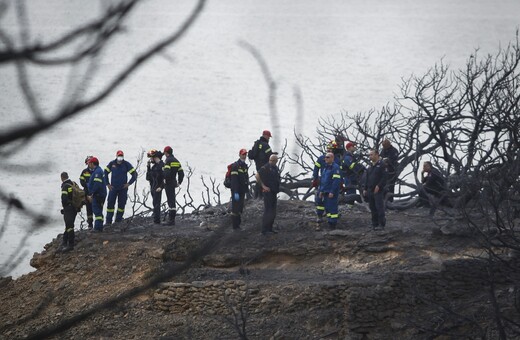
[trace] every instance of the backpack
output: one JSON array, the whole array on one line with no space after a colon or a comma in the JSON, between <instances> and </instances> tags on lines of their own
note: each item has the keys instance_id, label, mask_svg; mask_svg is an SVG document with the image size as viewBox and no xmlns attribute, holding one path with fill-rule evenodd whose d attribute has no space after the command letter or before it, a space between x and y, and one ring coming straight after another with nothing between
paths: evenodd
<instances>
[{"instance_id":1,"label":"backpack","mask_svg":"<svg viewBox=\"0 0 520 340\"><path fill-rule=\"evenodd\" d=\"M84 190L80 188L76 182L72 182L71 189L72 187L72 206L76 208L78 210L80 210L85 202L85 194Z\"/></svg>"},{"instance_id":2,"label":"backpack","mask_svg":"<svg viewBox=\"0 0 520 340\"><path fill-rule=\"evenodd\" d=\"M225 175L224 184L225 187L227 188L231 188L231 168L233 164L234 163L232 163L227 166L227 171Z\"/></svg>"},{"instance_id":3,"label":"backpack","mask_svg":"<svg viewBox=\"0 0 520 340\"><path fill-rule=\"evenodd\" d=\"M248 151L248 158L251 160L255 160L256 157L258 152L258 146L259 142L257 139L254 144L251 150Z\"/></svg>"}]
</instances>

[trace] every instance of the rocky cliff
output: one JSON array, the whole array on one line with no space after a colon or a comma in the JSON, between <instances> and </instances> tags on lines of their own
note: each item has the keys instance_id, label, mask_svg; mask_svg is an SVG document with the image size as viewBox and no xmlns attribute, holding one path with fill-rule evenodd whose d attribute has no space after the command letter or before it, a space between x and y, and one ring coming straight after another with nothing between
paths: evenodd
<instances>
[{"instance_id":1,"label":"rocky cliff","mask_svg":"<svg viewBox=\"0 0 520 340\"><path fill-rule=\"evenodd\" d=\"M473 322L484 325L491 319L491 307L486 295L488 288L485 263L478 258L483 252L473 242L464 226L450 221L440 225L442 219L432 220L426 210L403 212L388 212L388 225L385 231L371 231L370 216L365 206L340 206L341 219L337 230L315 229L313 204L309 202L280 201L276 223L278 234L263 236L260 232L262 201L247 202L243 219L243 231L233 232L225 207L210 208L198 215L180 217L176 226L155 225L148 219L126 220L98 234L78 231L76 249L68 253L58 253L59 238L48 244L42 253L35 254L31 263L38 270L14 280L4 277L0 282L0 339L32 338L81 339L358 339L428 339L440 325L450 324L454 332L474 334ZM448 307L456 314L472 314L471 321L443 317ZM512 282L498 279L497 292L511 290Z\"/></svg>"}]
</instances>

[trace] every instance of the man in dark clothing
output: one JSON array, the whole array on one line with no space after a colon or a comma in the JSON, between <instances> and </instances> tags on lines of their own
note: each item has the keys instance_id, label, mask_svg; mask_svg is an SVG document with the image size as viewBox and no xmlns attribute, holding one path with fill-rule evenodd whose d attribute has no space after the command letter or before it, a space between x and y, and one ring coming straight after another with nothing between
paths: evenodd
<instances>
[{"instance_id":1,"label":"man in dark clothing","mask_svg":"<svg viewBox=\"0 0 520 340\"><path fill-rule=\"evenodd\" d=\"M163 172L165 180L165 191L167 198L168 208L169 206L168 215L168 223L171 225L175 225L176 209L176 198L175 189L182 184L184 176L184 172L182 168L181 164L178 159L173 156L173 149L169 146L164 147L165 162Z\"/></svg>"},{"instance_id":2,"label":"man in dark clothing","mask_svg":"<svg viewBox=\"0 0 520 340\"><path fill-rule=\"evenodd\" d=\"M92 171L88 166L88 160L93 157L91 156L87 156L85 160L85 164L87 165L87 168L83 169L80 176L80 183L82 186L86 196L90 195L89 194L88 189L88 185L92 172ZM85 204L87 213L87 217L88 229L92 229L93 227L93 218L92 203L87 200L86 200Z\"/></svg>"},{"instance_id":3,"label":"man in dark clothing","mask_svg":"<svg viewBox=\"0 0 520 340\"><path fill-rule=\"evenodd\" d=\"M153 219L155 224L160 224L161 212L161 207L162 191L164 187L164 181L163 170L164 164L162 160L162 152L154 149L152 149L146 154L150 158L147 164L147 169L146 178L150 183L150 190L152 198L153 210Z\"/></svg>"},{"instance_id":4,"label":"man in dark clothing","mask_svg":"<svg viewBox=\"0 0 520 340\"><path fill-rule=\"evenodd\" d=\"M397 179L397 175L396 171L398 164L398 160L399 154L398 150L394 147L388 139L385 139L382 143L382 150L380 156L383 160L385 164L387 171L388 176L387 185L388 192L391 194L388 200L391 202L393 201L393 196L395 192L395 184Z\"/></svg>"},{"instance_id":5,"label":"man in dark clothing","mask_svg":"<svg viewBox=\"0 0 520 340\"><path fill-rule=\"evenodd\" d=\"M115 218L115 222L122 222L124 211L128 197L128 187L136 181L137 175L135 168L129 162L124 159L124 154L122 150L118 150L116 153L116 159L111 161L105 168L104 172L107 185L109 191L107 201L107 206L106 225L111 225L115 209L115 203L117 199L118 207ZM127 173L131 176L130 180L128 182Z\"/></svg>"},{"instance_id":6,"label":"man in dark clothing","mask_svg":"<svg viewBox=\"0 0 520 340\"><path fill-rule=\"evenodd\" d=\"M232 211L231 212L233 230L240 230L241 219L241 215L243 211L245 200L245 196L249 191L249 182L248 167L245 161L248 153L246 149L241 149L239 152L239 159L232 164L230 173L231 185Z\"/></svg>"},{"instance_id":7,"label":"man in dark clothing","mask_svg":"<svg viewBox=\"0 0 520 340\"><path fill-rule=\"evenodd\" d=\"M385 187L387 180L387 174L385 166L377 150L373 149L369 153L369 158L372 163L366 172L366 176L364 186L364 194L367 198L371 212L372 218L372 226L374 230L378 228L384 229L386 224L384 194Z\"/></svg>"},{"instance_id":8,"label":"man in dark clothing","mask_svg":"<svg viewBox=\"0 0 520 340\"><path fill-rule=\"evenodd\" d=\"M280 185L281 181L279 168L277 166L278 156L273 154L269 157L269 162L262 167L255 176L262 188L264 199L264 212L262 224L262 234L264 235L277 232L273 230L273 226L276 215L277 201L277 195L280 190Z\"/></svg>"},{"instance_id":9,"label":"man in dark clothing","mask_svg":"<svg viewBox=\"0 0 520 340\"><path fill-rule=\"evenodd\" d=\"M103 232L103 209L104 203L106 199L107 191L104 173L99 164L99 160L95 157L91 157L88 161L89 168L91 169L92 173L89 181L88 188L89 196L88 194L87 198L92 204L92 208L95 220L94 221L94 226L92 232Z\"/></svg>"},{"instance_id":10,"label":"man in dark clothing","mask_svg":"<svg viewBox=\"0 0 520 340\"><path fill-rule=\"evenodd\" d=\"M446 196L447 192L445 181L440 171L433 167L431 162L427 161L423 163L423 170L421 175L421 179L424 191L422 190L419 191L419 206L430 207L430 201L427 195L428 194L432 195L437 199L439 204L451 207L451 204Z\"/></svg>"},{"instance_id":11,"label":"man in dark clothing","mask_svg":"<svg viewBox=\"0 0 520 340\"><path fill-rule=\"evenodd\" d=\"M249 150L248 155L249 159L255 161L257 173L261 167L268 163L270 156L274 153L269 145L269 140L272 136L270 130L264 130L261 137L255 142L251 150ZM256 198L262 197L262 188L257 182L256 184L254 196Z\"/></svg>"},{"instance_id":12,"label":"man in dark clothing","mask_svg":"<svg viewBox=\"0 0 520 340\"><path fill-rule=\"evenodd\" d=\"M67 172L61 172L61 179L62 182L61 187L61 200L63 209L61 211L64 216L65 227L65 231L63 235L63 239L62 246L60 250L63 252L67 252L73 250L74 246L74 241L75 237L74 230L74 224L77 213L77 209L72 205L73 193L72 185L73 185L72 181L70 180Z\"/></svg>"}]
</instances>

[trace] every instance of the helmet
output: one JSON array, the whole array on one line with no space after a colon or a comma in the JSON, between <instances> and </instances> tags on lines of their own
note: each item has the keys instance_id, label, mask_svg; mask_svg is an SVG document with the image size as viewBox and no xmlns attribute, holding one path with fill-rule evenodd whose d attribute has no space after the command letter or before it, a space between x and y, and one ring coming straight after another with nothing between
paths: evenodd
<instances>
[{"instance_id":1,"label":"helmet","mask_svg":"<svg viewBox=\"0 0 520 340\"><path fill-rule=\"evenodd\" d=\"M85 159L85 164L88 164L90 159L94 156L91 155L88 155Z\"/></svg>"},{"instance_id":2,"label":"helmet","mask_svg":"<svg viewBox=\"0 0 520 340\"><path fill-rule=\"evenodd\" d=\"M154 149L151 149L151 150L147 152L147 157L151 158L154 157L155 157L156 153L157 155L158 150Z\"/></svg>"},{"instance_id":3,"label":"helmet","mask_svg":"<svg viewBox=\"0 0 520 340\"><path fill-rule=\"evenodd\" d=\"M163 153L166 153L173 154L173 151L171 146L167 146L165 147L164 148Z\"/></svg>"},{"instance_id":4,"label":"helmet","mask_svg":"<svg viewBox=\"0 0 520 340\"><path fill-rule=\"evenodd\" d=\"M336 142L337 141L332 141L328 143L327 146L327 150L331 150L339 148L338 147L338 146Z\"/></svg>"},{"instance_id":5,"label":"helmet","mask_svg":"<svg viewBox=\"0 0 520 340\"><path fill-rule=\"evenodd\" d=\"M240 149L239 154L240 155L247 155L247 153L248 153L246 149Z\"/></svg>"},{"instance_id":6,"label":"helmet","mask_svg":"<svg viewBox=\"0 0 520 340\"><path fill-rule=\"evenodd\" d=\"M97 158L92 156L88 159L88 163L87 161L88 164L93 163L97 165L99 165L99 162Z\"/></svg>"}]
</instances>

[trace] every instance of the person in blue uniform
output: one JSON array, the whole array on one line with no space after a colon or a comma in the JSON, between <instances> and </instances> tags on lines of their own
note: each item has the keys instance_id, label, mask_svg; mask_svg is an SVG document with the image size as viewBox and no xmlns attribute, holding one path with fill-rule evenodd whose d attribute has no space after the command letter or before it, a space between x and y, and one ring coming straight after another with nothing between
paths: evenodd
<instances>
[{"instance_id":1,"label":"person in blue uniform","mask_svg":"<svg viewBox=\"0 0 520 340\"><path fill-rule=\"evenodd\" d=\"M315 165L313 170L313 174L312 187L317 188L315 196L315 206L317 218L316 222L319 223L323 222L323 216L325 212L325 208L323 199L321 198L319 189L320 181L323 171L326 167L326 163L325 159L326 155L322 155L315 161ZM333 151L337 149L337 145L335 141L331 141L331 142L327 144L326 153L333 153L334 155L334 162L339 165L341 161L339 155Z\"/></svg>"},{"instance_id":2,"label":"person in blue uniform","mask_svg":"<svg viewBox=\"0 0 520 340\"><path fill-rule=\"evenodd\" d=\"M88 167L88 160L93 156L87 156L85 160L85 165L87 165L86 169L83 169L79 177L81 186L82 186L86 196L88 196L89 192L88 191L88 185L92 172L92 170ZM93 220L92 203L87 200L86 200L85 204L87 215L87 221L88 229L92 229L93 227Z\"/></svg>"},{"instance_id":3,"label":"person in blue uniform","mask_svg":"<svg viewBox=\"0 0 520 340\"><path fill-rule=\"evenodd\" d=\"M340 166L335 161L335 155L331 152L329 152L324 156L326 164L323 170L319 188L319 194L320 198L323 202L325 211L330 229L335 229L336 227L339 215L338 212L338 200L341 182L341 173Z\"/></svg>"},{"instance_id":4,"label":"person in blue uniform","mask_svg":"<svg viewBox=\"0 0 520 340\"><path fill-rule=\"evenodd\" d=\"M107 204L106 225L112 225L113 216L115 211L115 205L116 199L118 204L117 212L115 218L115 222L120 222L122 221L128 196L128 187L136 181L137 175L135 168L129 162L124 159L124 154L122 150L118 150L116 153L116 159L112 160L104 169L106 183L109 190ZM127 174L131 176L129 182Z\"/></svg>"},{"instance_id":5,"label":"person in blue uniform","mask_svg":"<svg viewBox=\"0 0 520 340\"><path fill-rule=\"evenodd\" d=\"M99 164L99 160L95 157L93 157L88 160L88 165L92 172L89 182L88 186L88 190L89 194L87 198L92 204L92 208L94 216L94 228L91 230L94 232L103 232L103 223L104 219L103 212L103 207L106 199L107 191L104 173Z\"/></svg>"},{"instance_id":6,"label":"person in blue uniform","mask_svg":"<svg viewBox=\"0 0 520 340\"><path fill-rule=\"evenodd\" d=\"M274 153L269 145L269 141L272 136L271 132L268 130L264 130L261 137L255 142L251 150L249 150L248 155L249 159L254 161L257 173L261 167L268 163L270 156ZM258 182L256 183L254 195L255 198L262 198L262 189Z\"/></svg>"}]
</instances>

